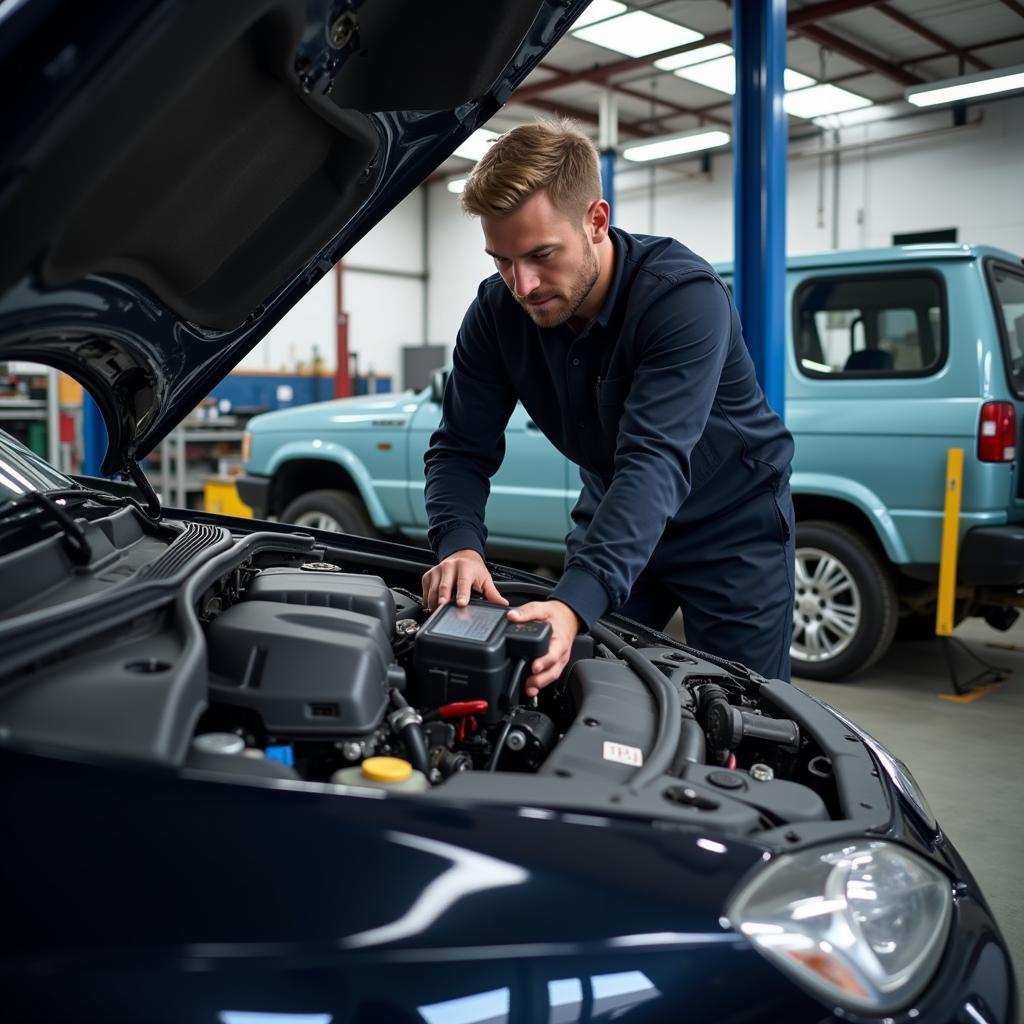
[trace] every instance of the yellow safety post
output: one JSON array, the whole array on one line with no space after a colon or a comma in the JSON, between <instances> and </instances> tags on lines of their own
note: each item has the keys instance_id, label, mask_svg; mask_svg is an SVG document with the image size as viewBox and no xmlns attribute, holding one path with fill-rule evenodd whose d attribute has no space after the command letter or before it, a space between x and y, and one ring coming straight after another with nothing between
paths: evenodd
<instances>
[{"instance_id":1,"label":"yellow safety post","mask_svg":"<svg viewBox=\"0 0 1024 1024\"><path fill-rule=\"evenodd\" d=\"M970 703L996 687L1009 674L1009 670L989 664L953 636L957 574L960 511L962 502L964 451L960 448L952 448L947 451L945 495L936 616L936 634L941 637L954 694L939 694L940 699L961 703ZM972 667L981 669L964 679L958 671L958 662L968 661Z\"/></svg>"},{"instance_id":2,"label":"yellow safety post","mask_svg":"<svg viewBox=\"0 0 1024 1024\"><path fill-rule=\"evenodd\" d=\"M940 636L952 636L954 628L954 612L957 572L959 524L962 495L964 452L962 448L952 448L948 450L945 483L945 498L941 547L935 633Z\"/></svg>"}]
</instances>

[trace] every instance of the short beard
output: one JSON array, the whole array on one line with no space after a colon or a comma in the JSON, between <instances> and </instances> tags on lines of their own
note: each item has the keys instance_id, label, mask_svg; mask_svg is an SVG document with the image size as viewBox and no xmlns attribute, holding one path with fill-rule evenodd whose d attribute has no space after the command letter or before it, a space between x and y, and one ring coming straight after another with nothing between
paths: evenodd
<instances>
[{"instance_id":1,"label":"short beard","mask_svg":"<svg viewBox=\"0 0 1024 1024\"><path fill-rule=\"evenodd\" d=\"M592 248L584 240L584 263L579 276L574 283L561 311L546 315L544 310L533 310L527 302L517 296L517 300L534 323L539 327L552 328L562 325L574 316L593 288L598 279L600 268L599 262Z\"/></svg>"}]
</instances>

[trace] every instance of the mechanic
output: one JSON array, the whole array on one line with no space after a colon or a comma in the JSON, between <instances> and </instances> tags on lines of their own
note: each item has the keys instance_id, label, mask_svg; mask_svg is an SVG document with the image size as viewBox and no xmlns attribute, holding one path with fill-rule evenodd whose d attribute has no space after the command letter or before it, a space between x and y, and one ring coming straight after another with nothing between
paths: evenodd
<instances>
[{"instance_id":1,"label":"mechanic","mask_svg":"<svg viewBox=\"0 0 1024 1024\"><path fill-rule=\"evenodd\" d=\"M487 253L498 272L482 282L459 330L443 401L443 417L424 457L430 543L440 562L423 576L424 605L431 610L452 599L465 606L472 592L504 604L483 561L488 483L504 459L504 430L517 400L556 448L581 468L582 492L572 514L563 574L548 598L509 611L512 621L546 620L553 626L549 652L533 662L524 690L529 697L561 675L577 633L611 610L661 630L680 606L688 644L746 665L767 677L788 679L793 610L794 524L789 482L793 439L764 399L730 294L710 265L675 239L630 234L609 225L609 205L602 199L598 154L590 140L568 123L539 123L515 128L495 141L470 175L461 198L464 211L480 218Z\"/></svg>"}]
</instances>

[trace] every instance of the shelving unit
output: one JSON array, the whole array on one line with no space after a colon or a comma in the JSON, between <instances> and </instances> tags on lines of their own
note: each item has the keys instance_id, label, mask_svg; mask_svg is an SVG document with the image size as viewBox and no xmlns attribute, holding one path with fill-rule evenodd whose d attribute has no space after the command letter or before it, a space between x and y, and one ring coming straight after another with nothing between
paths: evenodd
<instances>
[{"instance_id":1,"label":"shelving unit","mask_svg":"<svg viewBox=\"0 0 1024 1024\"><path fill-rule=\"evenodd\" d=\"M244 418L225 416L214 420L188 419L165 438L159 448L159 487L163 503L168 506L180 508L201 508L206 479L211 476L221 476L241 467L241 443L244 431Z\"/></svg>"}]
</instances>

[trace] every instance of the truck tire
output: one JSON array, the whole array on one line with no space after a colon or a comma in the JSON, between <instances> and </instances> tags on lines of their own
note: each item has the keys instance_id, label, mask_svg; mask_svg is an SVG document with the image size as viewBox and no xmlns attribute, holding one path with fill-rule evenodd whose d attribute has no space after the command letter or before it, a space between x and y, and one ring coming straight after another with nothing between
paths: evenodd
<instances>
[{"instance_id":1,"label":"truck tire","mask_svg":"<svg viewBox=\"0 0 1024 1024\"><path fill-rule=\"evenodd\" d=\"M897 593L892 575L886 564L855 530L822 520L797 523L793 641L791 647L792 675L828 681L842 680L869 667L888 650L896 630L898 615Z\"/></svg>"},{"instance_id":2,"label":"truck tire","mask_svg":"<svg viewBox=\"0 0 1024 1024\"><path fill-rule=\"evenodd\" d=\"M281 516L281 521L309 528L341 533L364 537L378 537L378 533L372 524L360 497L344 491L332 490L316 490L300 495L287 505Z\"/></svg>"}]
</instances>

